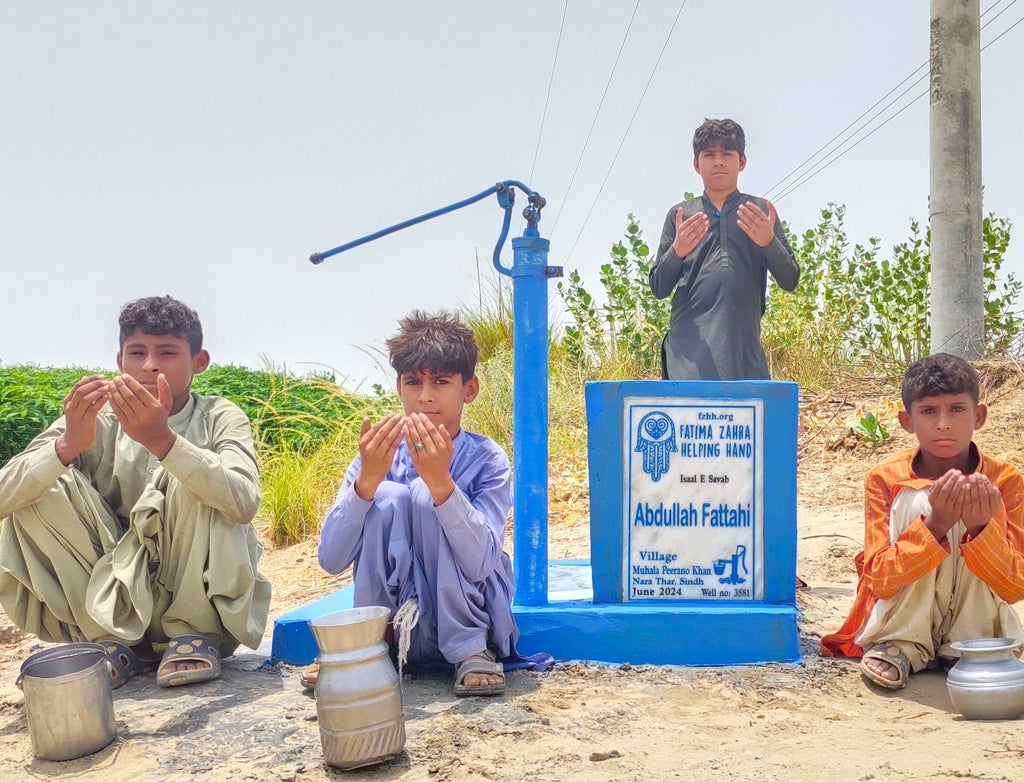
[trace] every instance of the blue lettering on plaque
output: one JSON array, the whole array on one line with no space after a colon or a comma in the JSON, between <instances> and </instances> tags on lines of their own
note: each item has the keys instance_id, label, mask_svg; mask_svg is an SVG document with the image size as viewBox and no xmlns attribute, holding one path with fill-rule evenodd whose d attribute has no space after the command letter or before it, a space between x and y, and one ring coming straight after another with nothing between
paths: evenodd
<instances>
[{"instance_id":1,"label":"blue lettering on plaque","mask_svg":"<svg viewBox=\"0 0 1024 782\"><path fill-rule=\"evenodd\" d=\"M638 424L635 451L644 453L642 469L656 482L667 472L669 464L669 454L677 451L674 425L671 418L663 412L654 411L645 415Z\"/></svg>"}]
</instances>

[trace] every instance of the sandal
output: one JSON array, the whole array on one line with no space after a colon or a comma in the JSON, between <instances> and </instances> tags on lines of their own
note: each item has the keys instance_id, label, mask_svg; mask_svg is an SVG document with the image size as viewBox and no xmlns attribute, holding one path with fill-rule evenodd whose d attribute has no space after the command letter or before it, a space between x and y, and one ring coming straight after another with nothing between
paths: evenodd
<instances>
[{"instance_id":1,"label":"sandal","mask_svg":"<svg viewBox=\"0 0 1024 782\"><path fill-rule=\"evenodd\" d=\"M890 643L879 643L863 654L860 664L860 670L863 676L876 685L884 689L893 690L901 689L906 686L910 668L909 660L896 644ZM882 661L894 667L899 677L895 680L888 679L868 667L865 662L872 659Z\"/></svg>"},{"instance_id":2,"label":"sandal","mask_svg":"<svg viewBox=\"0 0 1024 782\"><path fill-rule=\"evenodd\" d=\"M485 650L470 656L457 665L455 678L454 691L457 696L496 695L502 695L505 691L504 670L502 664L496 661L496 656L494 651L490 649ZM500 684L466 685L464 680L469 674L501 676L502 680Z\"/></svg>"},{"instance_id":3,"label":"sandal","mask_svg":"<svg viewBox=\"0 0 1024 782\"><path fill-rule=\"evenodd\" d=\"M319 662L315 661L304 668L303 668L299 675L299 679L302 686L306 691L312 692L315 688L316 683L319 671Z\"/></svg>"},{"instance_id":4,"label":"sandal","mask_svg":"<svg viewBox=\"0 0 1024 782\"><path fill-rule=\"evenodd\" d=\"M157 669L159 663L158 659L146 659L140 658L133 648L119 641L107 640L98 642L104 647L110 663L111 689L117 689L137 675L151 672Z\"/></svg>"},{"instance_id":5,"label":"sandal","mask_svg":"<svg viewBox=\"0 0 1024 782\"><path fill-rule=\"evenodd\" d=\"M221 666L218 648L207 638L202 635L193 633L174 636L168 643L160 662L156 679L158 685L164 687L178 686L215 679L220 676ZM205 667L188 670L177 670L167 666L180 662L206 663Z\"/></svg>"}]
</instances>

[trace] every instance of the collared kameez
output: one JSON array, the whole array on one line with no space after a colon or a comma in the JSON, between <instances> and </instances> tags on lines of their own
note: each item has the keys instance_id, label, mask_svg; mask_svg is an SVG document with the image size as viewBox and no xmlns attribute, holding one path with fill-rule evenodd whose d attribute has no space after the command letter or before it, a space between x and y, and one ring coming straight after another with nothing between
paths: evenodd
<instances>
[{"instance_id":1,"label":"collared kameez","mask_svg":"<svg viewBox=\"0 0 1024 782\"><path fill-rule=\"evenodd\" d=\"M260 644L269 611L270 585L256 569L261 549L251 522L259 504L259 481L249 421L239 407L221 397L192 394L183 409L168 419L168 426L179 436L161 461L123 431L108 404L100 411L95 424L95 441L66 467L56 455L56 441L66 428L62 416L0 470L0 603L17 626L47 641L63 642L112 638L132 645L144 636L157 643L183 633L201 633L227 652L241 643L254 649Z\"/></svg>"},{"instance_id":2,"label":"collared kameez","mask_svg":"<svg viewBox=\"0 0 1024 782\"><path fill-rule=\"evenodd\" d=\"M509 459L501 448L487 437L462 430L454 437L450 471L457 488L446 501L435 507L430 491L416 472L405 441L398 446L391 467L370 501L360 498L353 488L361 466L358 455L349 467L335 501L324 518L318 545L319 564L330 573L340 573L352 563L356 606L381 605L395 611L413 597L419 604L419 621L412 633L409 661L422 663L441 662L457 663L491 646L503 658L513 654L518 632L511 610L515 582L510 560L502 548L507 514L511 504Z\"/></svg>"},{"instance_id":3,"label":"collared kameez","mask_svg":"<svg viewBox=\"0 0 1024 782\"><path fill-rule=\"evenodd\" d=\"M672 295L670 326L663 342L663 376L673 380L695 379L708 380L766 379L770 376L760 337L760 322L764 311L768 271L784 290L793 290L798 283L800 270L782 229L780 219L776 219L772 243L763 248L754 243L737 224L737 208L748 200L767 213L767 202L763 199L735 191L726 198L721 211L705 195L677 204L670 209L665 221L657 255L649 274L650 289L658 299ZM684 220L703 210L708 217L709 229L694 249L682 259L678 257L672 247L675 236L675 213L682 206Z\"/></svg>"},{"instance_id":4,"label":"collared kameez","mask_svg":"<svg viewBox=\"0 0 1024 782\"><path fill-rule=\"evenodd\" d=\"M1024 597L1024 482L1015 466L978 452L978 472L985 474L1001 494L1002 504L978 536L971 537L959 521L941 542L924 525L923 518L931 511L926 492L935 481L918 477L912 468L917 449L906 449L889 456L867 474L865 499L865 548L855 559L860 579L852 610L838 632L821 638L820 650L823 655L861 656L866 648L880 642L896 641L916 672L937 656L955 657L948 645L968 637L1004 636L1023 639L1019 618L1010 606Z\"/></svg>"}]
</instances>

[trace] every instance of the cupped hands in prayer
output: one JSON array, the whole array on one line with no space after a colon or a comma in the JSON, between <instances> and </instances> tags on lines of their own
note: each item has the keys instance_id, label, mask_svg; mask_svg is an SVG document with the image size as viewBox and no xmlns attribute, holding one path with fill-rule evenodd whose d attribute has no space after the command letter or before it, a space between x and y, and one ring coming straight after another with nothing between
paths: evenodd
<instances>
[{"instance_id":1,"label":"cupped hands in prayer","mask_svg":"<svg viewBox=\"0 0 1024 782\"><path fill-rule=\"evenodd\" d=\"M924 522L937 540L941 540L958 521L962 520L969 534L973 537L981 532L998 510L1002 502L1000 492L983 473L964 474L959 470L951 469L937 479L929 490L930 514Z\"/></svg>"},{"instance_id":2,"label":"cupped hands in prayer","mask_svg":"<svg viewBox=\"0 0 1024 782\"><path fill-rule=\"evenodd\" d=\"M145 447L161 460L170 450L177 437L167 424L173 402L170 386L164 374L160 372L156 379L154 389L156 396L145 386L130 375L119 375L109 382L109 403L123 430L131 438Z\"/></svg>"},{"instance_id":3,"label":"cupped hands in prayer","mask_svg":"<svg viewBox=\"0 0 1024 782\"><path fill-rule=\"evenodd\" d=\"M63 409L65 420L65 431L56 439L56 448L57 456L63 464L68 465L83 451L93 444L95 437L95 421L109 395L109 383L103 375L89 375L76 382L63 400Z\"/></svg>"}]
</instances>

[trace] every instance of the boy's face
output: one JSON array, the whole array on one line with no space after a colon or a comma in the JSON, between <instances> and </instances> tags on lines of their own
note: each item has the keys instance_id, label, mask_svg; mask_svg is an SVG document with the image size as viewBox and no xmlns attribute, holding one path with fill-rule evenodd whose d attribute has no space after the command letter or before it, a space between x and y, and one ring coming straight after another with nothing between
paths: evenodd
<instances>
[{"instance_id":1,"label":"boy's face","mask_svg":"<svg viewBox=\"0 0 1024 782\"><path fill-rule=\"evenodd\" d=\"M912 402L910 411L899 411L899 421L904 430L915 435L923 452L934 458L950 462L951 467L957 466L954 462L967 461L974 431L984 424L988 411L984 404L975 404L969 392L926 397Z\"/></svg>"},{"instance_id":2,"label":"boy's face","mask_svg":"<svg viewBox=\"0 0 1024 782\"><path fill-rule=\"evenodd\" d=\"M117 366L121 372L132 377L144 386L154 397L158 397L157 378L160 373L165 375L172 394L172 415L183 409L187 401L193 376L205 370L209 364L209 356L205 348L192 355L188 341L168 334L160 335L145 334L137 329L124 339L117 357Z\"/></svg>"},{"instance_id":3,"label":"boy's face","mask_svg":"<svg viewBox=\"0 0 1024 782\"><path fill-rule=\"evenodd\" d=\"M400 374L397 379L397 388L406 416L415 413L424 413L436 428L443 424L451 436L459 432L463 405L474 400L479 390L479 382L475 375L467 381L463 381L461 374L438 374L429 371L411 371Z\"/></svg>"},{"instance_id":4,"label":"boy's face","mask_svg":"<svg viewBox=\"0 0 1024 782\"><path fill-rule=\"evenodd\" d=\"M740 155L738 151L725 149L720 143L716 143L700 152L694 160L694 169L701 177L706 191L717 193L730 193L737 188L738 174L744 170L746 162L745 155Z\"/></svg>"}]
</instances>

